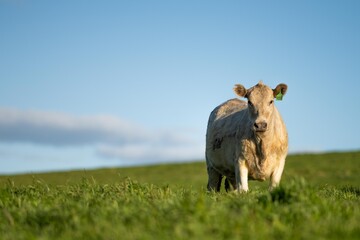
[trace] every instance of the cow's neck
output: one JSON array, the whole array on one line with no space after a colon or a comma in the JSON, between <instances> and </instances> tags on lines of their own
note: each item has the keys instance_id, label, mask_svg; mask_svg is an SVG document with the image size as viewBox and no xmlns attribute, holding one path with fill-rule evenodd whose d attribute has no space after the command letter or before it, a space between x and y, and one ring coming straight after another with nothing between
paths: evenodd
<instances>
[{"instance_id":1,"label":"cow's neck","mask_svg":"<svg viewBox=\"0 0 360 240\"><path fill-rule=\"evenodd\" d=\"M266 159L268 154L266 146L268 146L272 143L269 142L273 139L274 133L274 127L273 129L274 124L272 120L267 131L266 132L258 133L253 132L253 137L256 148L256 154L259 160L258 164L261 166L264 162Z\"/></svg>"}]
</instances>

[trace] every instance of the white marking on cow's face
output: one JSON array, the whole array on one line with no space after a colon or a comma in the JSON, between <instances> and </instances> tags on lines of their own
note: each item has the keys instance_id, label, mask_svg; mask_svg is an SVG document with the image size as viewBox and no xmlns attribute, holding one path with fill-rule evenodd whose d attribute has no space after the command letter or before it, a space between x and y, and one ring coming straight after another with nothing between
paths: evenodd
<instances>
[{"instance_id":1,"label":"white marking on cow's face","mask_svg":"<svg viewBox=\"0 0 360 240\"><path fill-rule=\"evenodd\" d=\"M274 108L274 101L273 90L265 85L259 83L247 91L248 105L248 109L252 127L255 132L259 133L266 132L270 123L272 119Z\"/></svg>"}]
</instances>

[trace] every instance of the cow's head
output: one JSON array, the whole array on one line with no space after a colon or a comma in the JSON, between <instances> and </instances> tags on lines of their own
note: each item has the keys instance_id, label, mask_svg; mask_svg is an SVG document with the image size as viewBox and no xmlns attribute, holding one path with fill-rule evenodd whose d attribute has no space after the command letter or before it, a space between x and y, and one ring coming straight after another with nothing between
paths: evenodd
<instances>
[{"instance_id":1,"label":"cow's head","mask_svg":"<svg viewBox=\"0 0 360 240\"><path fill-rule=\"evenodd\" d=\"M234 90L237 95L248 99L248 109L251 122L254 131L258 133L266 132L268 128L268 124L271 122L273 114L274 108L274 98L281 93L281 97L286 94L287 89L287 85L282 83L278 85L274 90L265 85L260 81L258 84L249 89L247 89L243 86L239 84L235 85Z\"/></svg>"}]
</instances>

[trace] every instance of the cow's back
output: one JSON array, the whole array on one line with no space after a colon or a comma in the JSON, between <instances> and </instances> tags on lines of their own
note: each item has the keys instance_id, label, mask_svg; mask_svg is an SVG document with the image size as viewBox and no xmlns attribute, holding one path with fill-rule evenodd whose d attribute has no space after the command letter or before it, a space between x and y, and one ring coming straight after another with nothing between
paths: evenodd
<instances>
[{"instance_id":1,"label":"cow's back","mask_svg":"<svg viewBox=\"0 0 360 240\"><path fill-rule=\"evenodd\" d=\"M224 174L229 171L232 172L228 174L233 175L233 164L231 155L234 154L236 144L236 134L239 129L239 124L246 124L246 111L244 111L247 107L247 102L237 99L231 99L220 105L213 110L210 115L207 128L206 141L206 160L208 164Z\"/></svg>"}]
</instances>

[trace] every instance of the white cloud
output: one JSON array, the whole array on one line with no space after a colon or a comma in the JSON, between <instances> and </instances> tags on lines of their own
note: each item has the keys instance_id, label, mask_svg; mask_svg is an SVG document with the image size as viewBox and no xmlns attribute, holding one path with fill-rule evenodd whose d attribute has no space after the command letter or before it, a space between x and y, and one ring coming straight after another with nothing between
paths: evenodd
<instances>
[{"instance_id":1,"label":"white cloud","mask_svg":"<svg viewBox=\"0 0 360 240\"><path fill-rule=\"evenodd\" d=\"M141 127L129 122L110 116L73 116L68 114L51 112L35 111L31 110L25 111L14 109L4 108L0 108L0 141L11 142L27 142L52 145L56 146L73 145L81 145L101 143L105 142L110 143L122 143L146 141L150 137L150 133L145 130Z\"/></svg>"},{"instance_id":2,"label":"white cloud","mask_svg":"<svg viewBox=\"0 0 360 240\"><path fill-rule=\"evenodd\" d=\"M27 111L10 108L0 108L0 142L9 143L29 143L43 145L60 147L69 146L73 147L84 146L93 146L97 155L106 158L118 158L124 160L180 160L193 159L201 157L203 153L203 148L202 144L195 140L192 135L182 131L172 130L150 130L138 125L113 116L75 116L63 113L28 110Z\"/></svg>"}]
</instances>

